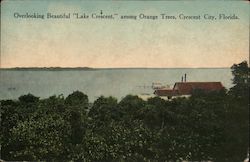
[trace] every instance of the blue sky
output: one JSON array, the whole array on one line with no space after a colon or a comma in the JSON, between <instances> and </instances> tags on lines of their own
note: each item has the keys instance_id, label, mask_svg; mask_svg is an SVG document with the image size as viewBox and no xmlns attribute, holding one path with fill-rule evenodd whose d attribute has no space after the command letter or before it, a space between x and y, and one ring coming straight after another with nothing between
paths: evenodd
<instances>
[{"instance_id":1,"label":"blue sky","mask_svg":"<svg viewBox=\"0 0 250 162\"><path fill-rule=\"evenodd\" d=\"M29 0L17 1L5 0L1 6L1 67L49 67L53 66L70 67L88 66L89 67L197 67L228 67L243 60L248 60L249 54L249 2L245 1L75 1L55 1L37 0L33 1ZM158 21L150 20L82 20L71 19L69 20L61 19L57 20L25 19L15 19L13 15L17 12L21 14L34 13L45 14L49 12L54 14L71 13L99 13L101 9L104 14L118 13L119 15L137 15L141 13L148 15L157 15L164 13L177 16L182 13L186 15L201 15L208 14L217 16L222 13L227 15L234 14L241 18L238 20L197 21L169 20L162 20Z\"/></svg>"}]
</instances>

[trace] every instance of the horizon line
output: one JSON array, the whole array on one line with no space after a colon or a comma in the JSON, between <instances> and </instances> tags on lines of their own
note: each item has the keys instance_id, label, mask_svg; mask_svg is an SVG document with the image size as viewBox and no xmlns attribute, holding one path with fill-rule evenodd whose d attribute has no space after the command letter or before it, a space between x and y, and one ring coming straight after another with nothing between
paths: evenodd
<instances>
[{"instance_id":1,"label":"horizon line","mask_svg":"<svg viewBox=\"0 0 250 162\"><path fill-rule=\"evenodd\" d=\"M0 70L10 70L14 69L12 70L25 69L94 69L92 70L97 69L210 69L227 68L231 68L229 67L83 67L85 66L81 67L60 67L54 66L56 67L0 67Z\"/></svg>"}]
</instances>

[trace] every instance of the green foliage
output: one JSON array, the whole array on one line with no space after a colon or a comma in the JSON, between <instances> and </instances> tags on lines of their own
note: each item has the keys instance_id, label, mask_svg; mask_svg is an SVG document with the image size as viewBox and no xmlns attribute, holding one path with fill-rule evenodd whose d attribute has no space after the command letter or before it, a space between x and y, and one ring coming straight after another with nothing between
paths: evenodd
<instances>
[{"instance_id":1,"label":"green foliage","mask_svg":"<svg viewBox=\"0 0 250 162\"><path fill-rule=\"evenodd\" d=\"M119 120L119 115L120 117L117 107L117 99L116 99L112 97L104 98L106 97L101 96L94 102L92 107L88 115L96 122L100 122L100 124L102 124L107 123L113 119L114 120Z\"/></svg>"},{"instance_id":2,"label":"green foliage","mask_svg":"<svg viewBox=\"0 0 250 162\"><path fill-rule=\"evenodd\" d=\"M81 108L88 108L88 96L79 91L76 91L74 92L68 96L65 100L65 104L72 106L84 106Z\"/></svg>"},{"instance_id":3,"label":"green foliage","mask_svg":"<svg viewBox=\"0 0 250 162\"><path fill-rule=\"evenodd\" d=\"M230 93L235 96L233 97L248 99L249 97L250 74L249 72L250 68L249 69L248 65L247 61L244 61L238 64L235 64L231 67L233 76L234 76L233 81L234 86L230 89Z\"/></svg>"},{"instance_id":4,"label":"green foliage","mask_svg":"<svg viewBox=\"0 0 250 162\"><path fill-rule=\"evenodd\" d=\"M10 152L11 156L15 158L15 160L24 160L22 159L29 160L56 160L60 159L60 155L64 152L64 137L69 134L70 126L64 120L61 116L55 114L51 114L44 116L39 115L35 115L23 122L18 123L18 125L10 130L12 135L12 140L10 142L16 145L15 150Z\"/></svg>"},{"instance_id":5,"label":"green foliage","mask_svg":"<svg viewBox=\"0 0 250 162\"><path fill-rule=\"evenodd\" d=\"M167 101L157 97L145 101L136 96L128 95L118 102L116 98L101 96L91 104L88 102L88 96L83 93L78 91L74 92L65 98L62 95L41 99L30 94L19 97L19 100L0 100L1 112L1 151L2 159L12 161L21 161L25 160L34 161L64 161L107 162L125 162L143 161L147 162L166 161L180 161L184 160L195 161L209 160L216 161L242 161L246 156L249 140L249 101L246 93L249 87L249 69L245 61L239 64L232 66L233 80L234 85L228 93L225 89L219 92L204 93L200 91L194 92L192 96L188 98L178 98Z\"/></svg>"},{"instance_id":6,"label":"green foliage","mask_svg":"<svg viewBox=\"0 0 250 162\"><path fill-rule=\"evenodd\" d=\"M38 102L39 98L34 96L35 95L29 94L25 95L19 97L19 101L22 103L33 103Z\"/></svg>"},{"instance_id":7,"label":"green foliage","mask_svg":"<svg viewBox=\"0 0 250 162\"><path fill-rule=\"evenodd\" d=\"M249 95L250 75L249 71L250 69L246 60L238 64L234 64L231 68L233 76L234 76L233 81L234 86L230 89L226 109L227 112L225 116L225 133L228 134L225 138L225 149L227 153L226 157L230 157L231 158L226 160L231 161L240 161L239 156L245 156L248 147L249 150Z\"/></svg>"}]
</instances>

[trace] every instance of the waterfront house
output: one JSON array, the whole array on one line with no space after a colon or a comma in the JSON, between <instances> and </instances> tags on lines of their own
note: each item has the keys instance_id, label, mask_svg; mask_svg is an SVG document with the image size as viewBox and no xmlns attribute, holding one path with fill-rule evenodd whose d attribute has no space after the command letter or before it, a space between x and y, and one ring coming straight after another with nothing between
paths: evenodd
<instances>
[{"instance_id":1,"label":"waterfront house","mask_svg":"<svg viewBox=\"0 0 250 162\"><path fill-rule=\"evenodd\" d=\"M186 97L191 96L194 91L196 90L200 90L206 93L208 92L219 91L223 89L225 89L224 88L221 82L176 82L174 85L173 89L156 89L154 92L155 95L160 97L170 99L176 97Z\"/></svg>"}]
</instances>

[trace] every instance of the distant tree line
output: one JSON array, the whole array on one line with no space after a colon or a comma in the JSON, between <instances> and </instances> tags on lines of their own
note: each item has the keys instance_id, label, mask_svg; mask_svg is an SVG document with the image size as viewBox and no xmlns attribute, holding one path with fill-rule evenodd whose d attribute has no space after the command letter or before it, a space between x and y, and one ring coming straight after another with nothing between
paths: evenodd
<instances>
[{"instance_id":1,"label":"distant tree line","mask_svg":"<svg viewBox=\"0 0 250 162\"><path fill-rule=\"evenodd\" d=\"M196 161L209 160L222 162L224 161L231 162L242 161L246 157L249 141L249 69L247 61L231 66L233 76L233 82L234 86L229 90L224 90L220 92L204 93L201 91L194 92L190 98L178 98L168 101L162 99L157 97L145 101L137 96L128 95L120 101L113 97L100 97L92 103L89 103L88 96L81 92L76 91L65 98L62 95L41 99L31 94L23 95L17 100L0 100L1 112L1 131L0 135L1 147L1 159L8 161L20 161L24 160L33 161L69 161L100 162L149 162L180 161L185 160Z\"/></svg>"}]
</instances>

